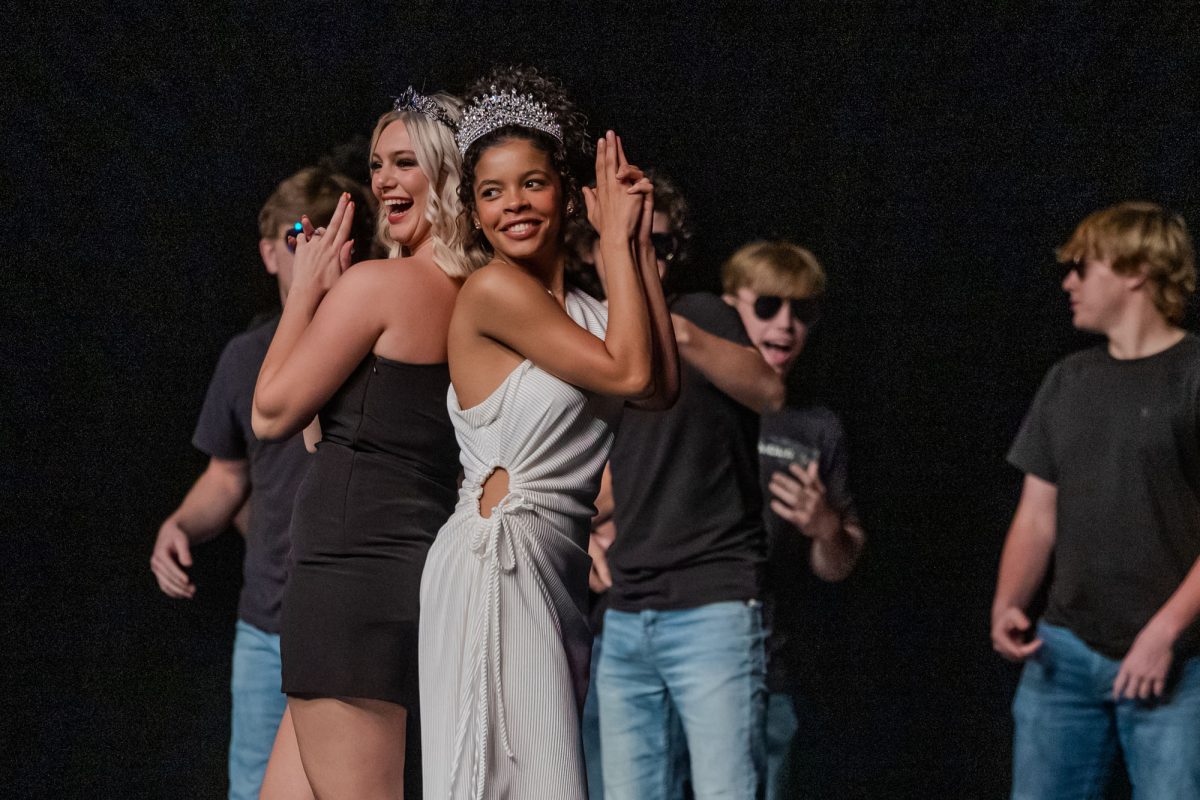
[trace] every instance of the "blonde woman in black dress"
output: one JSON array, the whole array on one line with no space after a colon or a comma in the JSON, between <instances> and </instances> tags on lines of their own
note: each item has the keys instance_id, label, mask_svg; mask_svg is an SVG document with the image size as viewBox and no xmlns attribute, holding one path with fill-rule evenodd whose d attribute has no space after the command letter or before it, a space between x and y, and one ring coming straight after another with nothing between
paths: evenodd
<instances>
[{"instance_id":1,"label":"blonde woman in black dress","mask_svg":"<svg viewBox=\"0 0 1200 800\"><path fill-rule=\"evenodd\" d=\"M473 265L461 246L466 224L457 193L460 161L452 136L458 117L458 102L446 95L423 97L410 90L377 124L371 146L372 189L380 204L380 223L398 252L394 258L349 265L348 234L355 207L344 197L329 226L297 241L293 286L255 388L253 425L258 436L269 439L290 435L319 414L323 437L298 496L292 522L293 564L283 600L281 642L284 689L290 699L264 783L263 798L294 797L310 788L319 798L400 798L404 790L406 721L418 703L417 636L419 579L433 535L453 508L458 465L444 397L449 383L445 338L460 284Z\"/></svg>"}]
</instances>

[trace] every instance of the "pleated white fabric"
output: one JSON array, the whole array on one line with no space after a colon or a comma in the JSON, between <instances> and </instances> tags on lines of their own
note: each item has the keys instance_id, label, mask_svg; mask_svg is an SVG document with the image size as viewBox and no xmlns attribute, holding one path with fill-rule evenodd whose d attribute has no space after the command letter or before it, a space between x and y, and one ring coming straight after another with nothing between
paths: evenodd
<instances>
[{"instance_id":1,"label":"pleated white fabric","mask_svg":"<svg viewBox=\"0 0 1200 800\"><path fill-rule=\"evenodd\" d=\"M585 800L587 794L578 723L587 688L591 635L586 620L589 522L622 405L620 400L588 394L524 361L483 403L463 411L451 386L447 402L460 447L465 478L455 512L440 531L426 561L421 583L420 674L424 797L509 800ZM605 335L607 315L604 305L583 293L570 292L564 303L569 316L599 338ZM497 467L509 472L509 492L486 519L478 512L482 485Z\"/></svg>"}]
</instances>

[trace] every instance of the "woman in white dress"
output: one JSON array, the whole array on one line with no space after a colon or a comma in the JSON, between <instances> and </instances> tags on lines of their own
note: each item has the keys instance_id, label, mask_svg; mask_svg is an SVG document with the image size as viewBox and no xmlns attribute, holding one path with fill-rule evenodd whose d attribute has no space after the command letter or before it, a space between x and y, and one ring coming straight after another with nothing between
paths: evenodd
<instances>
[{"instance_id":1,"label":"woman in white dress","mask_svg":"<svg viewBox=\"0 0 1200 800\"><path fill-rule=\"evenodd\" d=\"M599 232L608 272L609 307L564 284L564 220L580 207L576 163L587 151L581 118L557 84L530 70L503 70L476 84L456 137L464 158L463 201L473 218L477 244L492 252L492 260L466 280L457 301L447 342L451 377L448 406L461 451L465 479L455 512L439 533L426 562L421 585L420 662L424 783L426 798L585 799L586 787L579 735L579 716L586 690L591 637L586 619L589 525L601 475L623 403L662 408L673 403L679 383L675 344L649 237L653 189L640 170L626 163L621 142L611 131L595 147L596 188L583 190L589 218Z\"/></svg>"}]
</instances>

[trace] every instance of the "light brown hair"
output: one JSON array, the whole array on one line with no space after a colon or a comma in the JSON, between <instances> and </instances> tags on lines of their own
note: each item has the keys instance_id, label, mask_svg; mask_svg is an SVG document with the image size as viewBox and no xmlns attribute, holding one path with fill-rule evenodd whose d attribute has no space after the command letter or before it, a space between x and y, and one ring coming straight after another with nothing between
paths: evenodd
<instances>
[{"instance_id":1,"label":"light brown hair","mask_svg":"<svg viewBox=\"0 0 1200 800\"><path fill-rule=\"evenodd\" d=\"M1113 272L1124 275L1139 273L1145 276L1147 291L1156 308L1171 322L1177 323L1182 319L1187 299L1197 288L1193 246L1183 218L1154 203L1133 201L1118 204L1093 213L1080 223L1068 241L1057 250L1057 259L1063 263L1081 259L1111 260Z\"/></svg>"},{"instance_id":2,"label":"light brown hair","mask_svg":"<svg viewBox=\"0 0 1200 800\"><path fill-rule=\"evenodd\" d=\"M307 214L316 227L327 225L343 192L348 192L358 205L366 201L363 187L350 178L322 167L308 167L287 178L278 185L261 208L258 219L261 239L272 239L278 237L282 227L291 225L299 221L302 214Z\"/></svg>"},{"instance_id":3,"label":"light brown hair","mask_svg":"<svg viewBox=\"0 0 1200 800\"><path fill-rule=\"evenodd\" d=\"M816 258L809 250L787 241L755 241L741 247L727 259L722 268L722 282L724 293L735 294L739 288L748 288L760 295L799 298L817 297L823 294L826 284L825 272Z\"/></svg>"}]
</instances>

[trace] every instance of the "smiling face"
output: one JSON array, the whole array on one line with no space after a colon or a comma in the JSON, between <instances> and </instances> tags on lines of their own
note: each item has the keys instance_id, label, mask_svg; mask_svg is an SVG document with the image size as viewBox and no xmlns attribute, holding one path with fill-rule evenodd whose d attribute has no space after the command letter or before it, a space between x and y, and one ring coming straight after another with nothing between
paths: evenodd
<instances>
[{"instance_id":1,"label":"smiling face","mask_svg":"<svg viewBox=\"0 0 1200 800\"><path fill-rule=\"evenodd\" d=\"M555 255L560 249L562 217L562 179L552 165L551 156L524 138L511 138L489 147L480 154L475 166L473 191L476 217L483 233L497 254L510 261L532 261Z\"/></svg>"},{"instance_id":2,"label":"smiling face","mask_svg":"<svg viewBox=\"0 0 1200 800\"><path fill-rule=\"evenodd\" d=\"M429 180L419 167L415 151L408 130L402 121L398 120L387 125L380 133L374 145L370 158L372 191L381 204L381 221L386 224L390 239L413 251L429 240L431 224L426 217L427 200L430 188Z\"/></svg>"}]
</instances>

